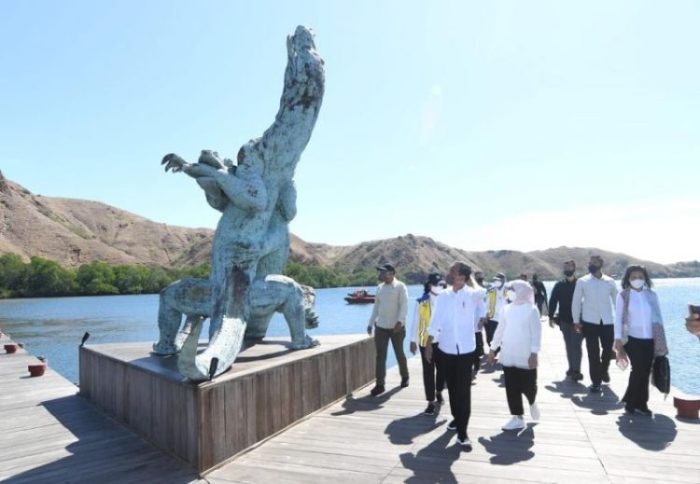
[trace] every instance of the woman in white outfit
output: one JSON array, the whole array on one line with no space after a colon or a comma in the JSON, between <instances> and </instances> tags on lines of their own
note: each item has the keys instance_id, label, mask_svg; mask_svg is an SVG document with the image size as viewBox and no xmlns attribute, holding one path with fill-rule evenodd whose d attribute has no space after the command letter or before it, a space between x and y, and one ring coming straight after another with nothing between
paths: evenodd
<instances>
[{"instance_id":1,"label":"woman in white outfit","mask_svg":"<svg viewBox=\"0 0 700 484\"><path fill-rule=\"evenodd\" d=\"M514 281L511 286L515 296L514 301L502 309L497 330L493 339L489 356L489 363L493 364L496 359L496 350L500 348L499 359L503 368L507 399L512 418L503 426L503 430L516 430L525 428L522 394L527 398L533 420L539 420L540 413L535 401L537 390L537 376L538 354L541 343L541 325L539 312L534 301L534 291L526 281Z\"/></svg>"}]
</instances>

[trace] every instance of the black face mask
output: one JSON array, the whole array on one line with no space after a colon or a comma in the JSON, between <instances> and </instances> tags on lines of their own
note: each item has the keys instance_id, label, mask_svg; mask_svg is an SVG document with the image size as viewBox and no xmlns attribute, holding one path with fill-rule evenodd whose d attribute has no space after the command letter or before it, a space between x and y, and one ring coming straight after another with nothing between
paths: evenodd
<instances>
[{"instance_id":1,"label":"black face mask","mask_svg":"<svg viewBox=\"0 0 700 484\"><path fill-rule=\"evenodd\" d=\"M478 284L481 285L483 284L484 278L477 278L475 279Z\"/></svg>"},{"instance_id":2,"label":"black face mask","mask_svg":"<svg viewBox=\"0 0 700 484\"><path fill-rule=\"evenodd\" d=\"M575 271L573 270L565 270L564 273L565 276L568 277L572 277L574 275Z\"/></svg>"},{"instance_id":3,"label":"black face mask","mask_svg":"<svg viewBox=\"0 0 700 484\"><path fill-rule=\"evenodd\" d=\"M601 268L601 267L596 265L590 264L588 267L589 272L592 274L597 273Z\"/></svg>"}]
</instances>

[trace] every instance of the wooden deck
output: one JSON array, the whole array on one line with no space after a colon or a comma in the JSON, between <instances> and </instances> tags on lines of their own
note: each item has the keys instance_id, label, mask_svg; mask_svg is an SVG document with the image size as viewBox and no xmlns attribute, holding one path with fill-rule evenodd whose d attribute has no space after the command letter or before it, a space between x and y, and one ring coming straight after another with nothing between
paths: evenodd
<instances>
[{"instance_id":1,"label":"wooden deck","mask_svg":"<svg viewBox=\"0 0 700 484\"><path fill-rule=\"evenodd\" d=\"M485 482L634 483L700 482L700 423L678 421L672 403L653 390L650 405L657 413L654 418L626 417L617 401L624 390L626 375L613 366L612 381L602 397L588 395L585 386L562 382L565 361L560 331L545 327L538 396L543 420L519 434L499 430L508 417L504 389L498 385L500 372L482 371L473 390L472 417L468 431L475 447L469 454L455 447L455 435L444 428L450 419L447 406L435 417L425 416L419 358L410 359L411 386L399 391L397 369L388 371L388 393L378 398L367 397L369 387L356 392L354 396L316 413L209 474L201 482L222 483L306 483ZM13 355L0 354L0 481L13 483L26 482L198 482L194 473L96 410L90 403L76 395L78 389L53 371L40 378L28 379L26 366L35 359L23 352Z\"/></svg>"},{"instance_id":2,"label":"wooden deck","mask_svg":"<svg viewBox=\"0 0 700 484\"><path fill-rule=\"evenodd\" d=\"M411 385L406 389L398 389L399 377L397 369L388 372L387 394L378 398L368 397L369 387L355 393L354 398L335 404L207 475L210 483L255 483L262 482L335 483L461 482L476 483L548 482L565 483L700 482L700 424L676 420L671 396L664 402L662 395L653 390L649 408L657 412L654 418L626 416L617 401L625 390L627 375L611 365L612 382L602 396L589 396L585 386L562 381L566 362L560 332L545 325L543 329L543 350L540 360L538 403L542 412L541 422L520 433L503 432L499 429L509 417L504 388L499 386L501 372L485 371L479 374L476 385L472 387L472 411L469 434L474 446L472 453L463 452L455 446L455 435L444 428L451 418L447 406L434 418L421 414L425 406L419 358L410 359Z\"/></svg>"},{"instance_id":3,"label":"wooden deck","mask_svg":"<svg viewBox=\"0 0 700 484\"><path fill-rule=\"evenodd\" d=\"M29 378L27 366L39 362L21 348L16 354L6 355L0 346L0 481L8 483L71 482L97 482L101 484L116 482L142 482L185 483L198 481L196 473L183 467L179 462L159 452L134 434L101 413L88 401L77 395L78 388L49 368L43 377ZM6 335L0 338L1 345L10 342Z\"/></svg>"}]
</instances>

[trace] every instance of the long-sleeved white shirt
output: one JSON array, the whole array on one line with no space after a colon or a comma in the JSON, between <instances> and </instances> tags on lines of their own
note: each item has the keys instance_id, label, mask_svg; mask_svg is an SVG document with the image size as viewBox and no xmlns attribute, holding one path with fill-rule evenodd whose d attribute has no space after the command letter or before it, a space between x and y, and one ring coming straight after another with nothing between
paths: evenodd
<instances>
[{"instance_id":1,"label":"long-sleeved white shirt","mask_svg":"<svg viewBox=\"0 0 700 484\"><path fill-rule=\"evenodd\" d=\"M587 323L598 324L602 321L606 325L612 325L614 321L613 318L613 312L618 292L615 281L608 276L604 275L599 279L591 274L589 274L577 280L572 301L572 315L574 323L586 322Z\"/></svg>"},{"instance_id":2,"label":"long-sleeved white shirt","mask_svg":"<svg viewBox=\"0 0 700 484\"><path fill-rule=\"evenodd\" d=\"M627 335L635 338L646 339L653 339L652 318L652 309L644 289L640 291L631 290L630 293L628 313L628 322ZM624 307L624 301L621 294L617 294L616 313L614 328L614 335L615 339L622 339L622 323Z\"/></svg>"},{"instance_id":3,"label":"long-sleeved white shirt","mask_svg":"<svg viewBox=\"0 0 700 484\"><path fill-rule=\"evenodd\" d=\"M429 332L435 341L439 337L439 349L445 353L455 355L471 353L476 349L474 326L475 319L480 316L482 310L483 294L479 291L466 286L456 292L452 287L440 294L435 302Z\"/></svg>"},{"instance_id":4,"label":"long-sleeved white shirt","mask_svg":"<svg viewBox=\"0 0 700 484\"><path fill-rule=\"evenodd\" d=\"M539 310L532 304L509 304L503 308L500 314L499 323L493 338L490 349L494 351L500 347L499 360L503 366L529 369L529 358L532 353L539 353L541 344L541 326Z\"/></svg>"},{"instance_id":5,"label":"long-sleeved white shirt","mask_svg":"<svg viewBox=\"0 0 700 484\"><path fill-rule=\"evenodd\" d=\"M398 321L405 325L407 320L408 304L408 293L405 284L397 279L394 279L391 284L381 283L377 289L374 307L369 322L370 326L376 324L377 327L388 329L393 329Z\"/></svg>"}]
</instances>

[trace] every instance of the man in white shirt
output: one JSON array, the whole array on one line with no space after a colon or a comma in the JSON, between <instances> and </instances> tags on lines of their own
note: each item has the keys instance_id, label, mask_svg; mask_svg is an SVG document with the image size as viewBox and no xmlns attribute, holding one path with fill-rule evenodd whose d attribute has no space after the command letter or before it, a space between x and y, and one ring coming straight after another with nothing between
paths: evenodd
<instances>
[{"instance_id":1,"label":"man in white shirt","mask_svg":"<svg viewBox=\"0 0 700 484\"><path fill-rule=\"evenodd\" d=\"M613 314L618 291L614 280L601 272L604 265L602 257L594 255L590 257L589 268L589 274L577 280L572 301L572 316L576 331L583 332L586 342L589 364L589 373L592 383L590 389L591 393L601 393L601 382L609 383L610 379L608 371L613 352L614 334L614 323Z\"/></svg>"},{"instance_id":2,"label":"man in white shirt","mask_svg":"<svg viewBox=\"0 0 700 484\"><path fill-rule=\"evenodd\" d=\"M406 334L405 326L408 308L408 293L405 284L395 278L395 269L393 265L386 263L376 268L379 272L378 277L382 282L377 289L373 311L366 331L371 335L374 328L374 338L376 350L376 385L370 392L372 396L377 396L385 392L386 361L389 341L391 341L397 360L402 378L401 383L402 388L408 387L409 377L406 357L404 351L403 344Z\"/></svg>"},{"instance_id":3,"label":"man in white shirt","mask_svg":"<svg viewBox=\"0 0 700 484\"><path fill-rule=\"evenodd\" d=\"M436 300L429 331L429 336L425 356L429 361L433 358L432 351L433 340L438 339L438 356L447 384L453 421L448 425L448 429L457 431L458 444L467 450L471 450L472 445L468 437L467 430L471 409L471 386L469 377L475 352L474 322L483 312L483 296L481 292L467 286L466 282L471 276L472 268L464 262L456 262L451 268L447 278L452 287L440 294Z\"/></svg>"}]
</instances>

